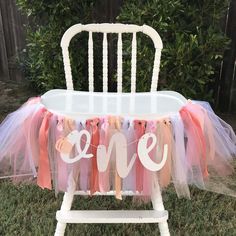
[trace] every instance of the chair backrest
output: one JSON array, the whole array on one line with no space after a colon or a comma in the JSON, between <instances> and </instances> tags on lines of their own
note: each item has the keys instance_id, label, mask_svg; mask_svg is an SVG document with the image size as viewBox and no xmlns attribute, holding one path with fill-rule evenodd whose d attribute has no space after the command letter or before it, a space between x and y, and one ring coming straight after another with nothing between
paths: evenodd
<instances>
[{"instance_id":1,"label":"chair backrest","mask_svg":"<svg viewBox=\"0 0 236 236\"><path fill-rule=\"evenodd\" d=\"M94 68L93 45L93 33L103 33L103 92L108 92L108 50L107 33L118 33L117 52L117 92L120 93L122 92L122 33L133 33L132 44L131 67L131 93L136 92L136 60L137 50L136 33L141 32L149 36L152 40L154 44L155 49L155 53L151 86L151 92L155 91L157 90L159 70L160 65L161 51L163 46L162 41L159 35L152 27L145 25L141 26L124 24L119 24L103 23L101 24L86 24L88 25L77 24L70 27L64 34L61 40L61 44L63 57L64 67L65 72L66 84L68 90L74 90L73 85L71 68L68 48L71 40L75 35L83 31L89 32L88 45L88 59L89 91L92 92L94 91Z\"/></svg>"}]
</instances>

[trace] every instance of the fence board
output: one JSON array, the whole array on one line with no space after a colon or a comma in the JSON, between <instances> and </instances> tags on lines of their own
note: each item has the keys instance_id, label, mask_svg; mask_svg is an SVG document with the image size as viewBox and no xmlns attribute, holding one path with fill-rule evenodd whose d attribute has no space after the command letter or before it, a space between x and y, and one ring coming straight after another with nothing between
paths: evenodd
<instances>
[{"instance_id":1,"label":"fence board","mask_svg":"<svg viewBox=\"0 0 236 236\"><path fill-rule=\"evenodd\" d=\"M225 31L227 36L231 39L231 43L229 49L225 50L224 57L220 75L217 85L216 90L216 108L222 112L236 113L236 77L235 79L236 70L235 65L236 67L236 22L235 18L236 12L236 0L231 0L229 7L228 13L228 17L226 17L226 27Z\"/></svg>"},{"instance_id":2,"label":"fence board","mask_svg":"<svg viewBox=\"0 0 236 236\"><path fill-rule=\"evenodd\" d=\"M0 0L0 80L11 80L18 81L22 80L23 76L18 66L17 59L21 51L25 46L25 31L23 26L27 21L26 17L21 15L16 5L16 0ZM231 0L228 15L226 27L226 34L232 41L229 49L225 52L220 75L215 88L216 108L223 112L227 112L236 113L236 20L234 19L236 14L236 0ZM115 22L116 17L119 13L120 7L122 6L123 0L116 0L112 1L108 0L100 0L95 4L95 8L93 16L93 20L96 22ZM112 39L108 49L109 57L109 76L115 68L114 47L113 41Z\"/></svg>"},{"instance_id":3,"label":"fence board","mask_svg":"<svg viewBox=\"0 0 236 236\"><path fill-rule=\"evenodd\" d=\"M22 50L25 46L25 31L23 26L26 22L26 17L22 16L17 8L15 0L0 0L0 13L1 11L0 28L1 34L0 39L1 47L0 45L1 50L0 55L1 66L0 71L0 80L8 80L19 81L23 79L23 75L18 65L18 58Z\"/></svg>"},{"instance_id":4,"label":"fence board","mask_svg":"<svg viewBox=\"0 0 236 236\"><path fill-rule=\"evenodd\" d=\"M9 74L8 65L7 60L8 62L7 55L6 47L5 38L3 27L2 17L1 8L0 9L0 80L9 80Z\"/></svg>"},{"instance_id":5,"label":"fence board","mask_svg":"<svg viewBox=\"0 0 236 236\"><path fill-rule=\"evenodd\" d=\"M100 0L96 2L93 14L93 18L94 22L98 23L102 23L106 22L111 23L116 23L116 18L120 11L121 7L123 3L123 0L115 0L109 1L111 0ZM109 34L107 35L108 41L108 78L112 78L116 69L117 64L116 53L116 39L117 41L116 35ZM110 80L108 80L108 85L109 91L114 91L117 86L115 83ZM100 13L103 12L103 14Z\"/></svg>"}]
</instances>

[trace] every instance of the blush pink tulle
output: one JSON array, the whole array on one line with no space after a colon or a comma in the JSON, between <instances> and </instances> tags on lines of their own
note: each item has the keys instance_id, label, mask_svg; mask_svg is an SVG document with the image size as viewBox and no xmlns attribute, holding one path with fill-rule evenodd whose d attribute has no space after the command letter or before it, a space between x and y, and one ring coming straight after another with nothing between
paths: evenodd
<instances>
[{"instance_id":1,"label":"blush pink tulle","mask_svg":"<svg viewBox=\"0 0 236 236\"><path fill-rule=\"evenodd\" d=\"M0 178L10 177L17 181L28 181L37 182L42 187L53 188L56 192L67 191L68 181L72 174L77 190L90 191L91 194L98 192L104 193L114 190L118 199L122 199L122 191L140 192L144 201L149 201L157 182L163 190L172 182L179 197L190 198L189 184L203 189L229 195L236 196L235 176L236 142L236 136L232 128L215 114L207 102L197 101L190 101L176 113L153 120L142 120L126 117L109 116L85 120L78 118L74 120L51 113L42 106L38 97L28 101L16 111L8 115L0 126ZM111 137L118 132L124 134L127 141L127 164L129 164L133 156L137 151L137 147L140 137L146 133L156 134L157 142L154 148L150 151L149 156L154 162L159 163L163 155L164 144L168 145L167 161L162 169L156 172L145 169L138 157L127 176L123 179L117 174L115 148L113 148L107 169L103 172L99 172L96 162L96 154L97 146L101 144L108 148ZM80 131L85 129L89 131L92 138L89 152L93 153L93 158L88 159L84 158L72 164L65 163L60 156L59 152L54 148L57 140L65 138L71 131L76 130ZM77 155L77 151L74 147L71 151L71 157ZM86 140L81 139L81 147L85 146ZM152 144L149 139L147 145Z\"/></svg>"}]
</instances>

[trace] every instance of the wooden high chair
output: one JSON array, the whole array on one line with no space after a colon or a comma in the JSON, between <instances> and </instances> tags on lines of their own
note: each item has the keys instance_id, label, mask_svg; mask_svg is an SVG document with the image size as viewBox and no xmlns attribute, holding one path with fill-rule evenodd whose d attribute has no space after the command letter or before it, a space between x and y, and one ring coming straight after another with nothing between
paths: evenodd
<instances>
[{"instance_id":1,"label":"wooden high chair","mask_svg":"<svg viewBox=\"0 0 236 236\"><path fill-rule=\"evenodd\" d=\"M65 109L64 114L73 116L75 108L71 104L71 99L82 96L87 96L88 100L88 110L83 112L78 112L84 119L100 115L113 114L122 116L135 114L136 110L149 105L145 104L139 106L135 100L139 96L143 96L149 99L150 105L150 112L146 113L144 117L152 117L172 112L176 112L186 103L186 99L179 94L171 91L167 91L157 92L158 78L162 46L162 41L158 33L152 28L146 25L141 26L120 24L90 24L86 25L78 24L74 25L67 30L64 34L61 41L67 89L66 95L71 94L69 100L65 101L67 98L63 97L65 92L57 89L52 96L59 94L58 99L62 101L57 103L64 104L66 108L62 105L61 110ZM88 192L76 191L76 183L73 177L73 173L71 173L68 182L68 187L67 192L65 192L61 208L56 214L57 224L55 235L60 236L64 234L67 223L158 223L161 235L169 235L169 231L167 221L168 217L168 213L164 208L160 188L158 184L151 197L154 210L78 210L70 210L74 196L75 194L84 195L90 194ZM87 31L89 34L88 44L89 92L83 92L73 91L73 86L68 47L73 36L83 31ZM151 87L150 93L136 93L136 63L137 47L136 36L137 32L142 32L151 38L154 44L155 50L155 54ZM94 69L93 46L93 33L103 33L103 93L94 93ZM129 33L133 34L132 42L131 65L131 93L126 94L122 93L122 34ZM107 33L118 33L117 54L117 93L108 93L108 46ZM125 112L123 108L122 97L128 97L129 105L129 110ZM42 99L47 107L53 106L48 98L47 104L47 95L50 99L50 91L44 95ZM93 104L99 101L103 104L101 111L96 111L97 107ZM121 193L129 196L136 195L139 193L127 191ZM113 103L109 103L111 95L115 99ZM115 195L114 191L110 191L105 195ZM164 104L158 102L161 100L166 101ZM115 112L111 112L115 105ZM101 192L94 195L103 195ZM142 117L139 112L138 116Z\"/></svg>"}]
</instances>

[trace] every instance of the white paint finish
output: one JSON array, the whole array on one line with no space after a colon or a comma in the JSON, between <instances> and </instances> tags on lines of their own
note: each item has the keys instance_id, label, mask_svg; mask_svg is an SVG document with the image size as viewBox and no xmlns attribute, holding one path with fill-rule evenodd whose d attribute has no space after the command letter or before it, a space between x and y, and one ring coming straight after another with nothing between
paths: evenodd
<instances>
[{"instance_id":1,"label":"white paint finish","mask_svg":"<svg viewBox=\"0 0 236 236\"><path fill-rule=\"evenodd\" d=\"M119 40L122 33L133 33L134 36L132 42L132 56L131 63L135 63L131 65L131 76L134 82L134 75L136 71L136 34L137 32L141 32L149 36L152 40L154 44L156 51L153 70L153 75L152 80L151 91L157 91L159 69L160 63L160 57L161 51L163 46L162 41L158 33L152 28L146 25L140 26L135 25L119 24L114 24L104 23L102 24L86 24L88 25L77 24L70 27L64 34L61 40L61 44L63 55L63 59L65 70L65 74L67 89L73 89L73 85L71 73L71 68L69 62L70 61L69 56L68 49L71 39L77 34L83 31L89 32L89 81L89 91L93 91L93 83L91 82L93 77L93 62L92 47L93 49L92 33L104 33L103 48L103 55L106 55L106 38L105 34L110 33L117 33L118 35L118 47L122 49L122 40ZM118 58L117 62L118 66L118 84L117 91L122 93L122 67L119 66L122 65L122 50L121 52L121 56L118 54ZM103 63L103 75L106 83L106 67L106 58ZM133 93L135 91L134 86L131 81L131 89ZM107 90L105 83L103 85L104 92L108 91ZM120 50L118 48L118 53Z\"/></svg>"},{"instance_id":2,"label":"white paint finish","mask_svg":"<svg viewBox=\"0 0 236 236\"><path fill-rule=\"evenodd\" d=\"M155 92L157 91L158 81L159 72L160 66L161 50L160 49L156 49L154 60L153 69L152 79L151 86L151 92Z\"/></svg>"},{"instance_id":3,"label":"white paint finish","mask_svg":"<svg viewBox=\"0 0 236 236\"><path fill-rule=\"evenodd\" d=\"M159 211L165 211L161 193L160 187L158 181L158 179L155 179L153 185L152 193L151 197L153 208L154 210ZM168 225L167 220L169 219L167 219L164 221L159 223L158 226L160 231L160 235L163 236L170 236L169 228Z\"/></svg>"},{"instance_id":4,"label":"white paint finish","mask_svg":"<svg viewBox=\"0 0 236 236\"><path fill-rule=\"evenodd\" d=\"M116 24L110 23L103 23L101 24L90 24L84 25L80 24L76 24L67 29L63 36L61 40L61 47L68 47L71 40L75 35L83 31L90 31L99 33L127 33L138 32L142 32L150 37L154 42L154 44L155 48L159 48L162 49L163 47L162 41L159 35L156 31L156 30L149 26L145 25L141 26L130 24L126 24L114 23Z\"/></svg>"},{"instance_id":5,"label":"white paint finish","mask_svg":"<svg viewBox=\"0 0 236 236\"><path fill-rule=\"evenodd\" d=\"M131 222L136 223L159 222L159 227L161 235L169 235L167 220L168 214L164 209L159 184L156 182L156 188L152 197L153 206L155 210L151 213L134 211L124 214L124 211L114 213L112 212L108 213L107 211L98 213L90 212L86 211L82 212L74 212L70 210L75 190L75 181L71 178L73 173L72 171L68 183L68 191L64 196L61 210L57 214L58 221L55 236L64 235L66 224L72 221L76 223L81 223L89 219L90 223L98 223L99 220L105 223L112 222L116 223L120 222L125 223ZM121 39L121 33L131 33L142 32L147 35L152 39L156 50L153 69L153 74L152 78L151 91L156 91L158 84L158 78L162 45L162 41L158 33L152 28L145 25L141 26L133 25L103 23L105 24L90 24L86 25L78 24L72 26L63 35L61 42L66 82L67 90L74 90L68 49L71 39L78 33L85 31L89 31L89 91L93 93L93 49L92 32L111 33L117 33ZM115 98L115 110L113 110L114 103L109 103L114 97L104 96L107 91L107 68L106 50L107 46L106 39L104 35L103 48L103 89L104 93L101 99L88 92L86 96L89 96L88 102L78 103L77 98L83 99L83 93L77 94L76 96L72 95L69 100L72 101L72 105L67 106L67 108L63 107L63 103L66 96L64 92L51 91L43 96L41 102L54 113L72 117L78 117L78 113L74 112L76 109L76 103L83 107L89 105L88 113L84 112L81 116L81 119L87 119L97 113L96 108L96 100L106 101L106 104L101 103L103 108L103 112L118 114L123 112L122 98ZM132 94L135 94L136 86L133 82L136 81L136 56L137 54L135 50L136 46L136 40L134 35L132 42L131 71L131 88ZM119 69L119 76L117 91L122 92L122 41L117 42L121 52L118 58L119 62L117 62ZM183 99L172 94L166 95L171 98L177 108L180 100L182 105L186 103ZM127 105L134 114L137 115L136 100L132 98L129 106ZM153 118L151 114L142 114L146 112L143 110L138 117L147 118ZM158 104L158 100L153 98L153 95L150 95L153 104ZM139 193L127 192L121 194L139 195ZM161 105L168 107L172 102L168 102ZM158 108L151 108L152 111L157 111ZM107 195L116 194L113 192L108 192ZM81 191L76 193L82 194ZM86 213L88 217L86 218Z\"/></svg>"},{"instance_id":6,"label":"white paint finish","mask_svg":"<svg viewBox=\"0 0 236 236\"><path fill-rule=\"evenodd\" d=\"M183 106L187 104L187 100L179 93L172 91L162 91L142 93L105 93L91 92L93 93L79 91L57 90L51 90L43 95L41 98L41 102L49 111L63 116L67 116L73 119L75 118L88 119L98 116L115 115L126 117L135 117L135 119L156 119L161 116L167 116L173 113L177 113ZM72 104L69 111L66 101L69 95L71 98ZM107 101L106 105L103 101Z\"/></svg>"},{"instance_id":7,"label":"white paint finish","mask_svg":"<svg viewBox=\"0 0 236 236\"><path fill-rule=\"evenodd\" d=\"M72 77L71 68L69 56L69 52L67 47L66 49L65 46L62 50L63 58L64 67L65 75L66 82L66 86L68 90L74 90L73 85Z\"/></svg>"},{"instance_id":8,"label":"white paint finish","mask_svg":"<svg viewBox=\"0 0 236 236\"><path fill-rule=\"evenodd\" d=\"M67 193L66 191L63 197L63 201L61 207L61 211L64 212L69 212L71 208L74 197L75 190L76 186L76 182L74 178L73 177L73 171L71 171L69 176L68 179L68 184ZM67 222L58 220L54 236L63 236L65 232Z\"/></svg>"},{"instance_id":9,"label":"white paint finish","mask_svg":"<svg viewBox=\"0 0 236 236\"><path fill-rule=\"evenodd\" d=\"M70 223L106 223L104 224L111 223L157 223L166 221L168 217L168 212L164 210L165 211L145 210L93 210L77 211L73 210L75 211L58 211L56 215L57 220L61 222Z\"/></svg>"},{"instance_id":10,"label":"white paint finish","mask_svg":"<svg viewBox=\"0 0 236 236\"><path fill-rule=\"evenodd\" d=\"M92 33L90 30L89 34L88 47L88 63L89 67L88 65L89 72L88 70L89 78L89 92L93 92L94 90L94 64L93 47L93 42Z\"/></svg>"}]
</instances>

